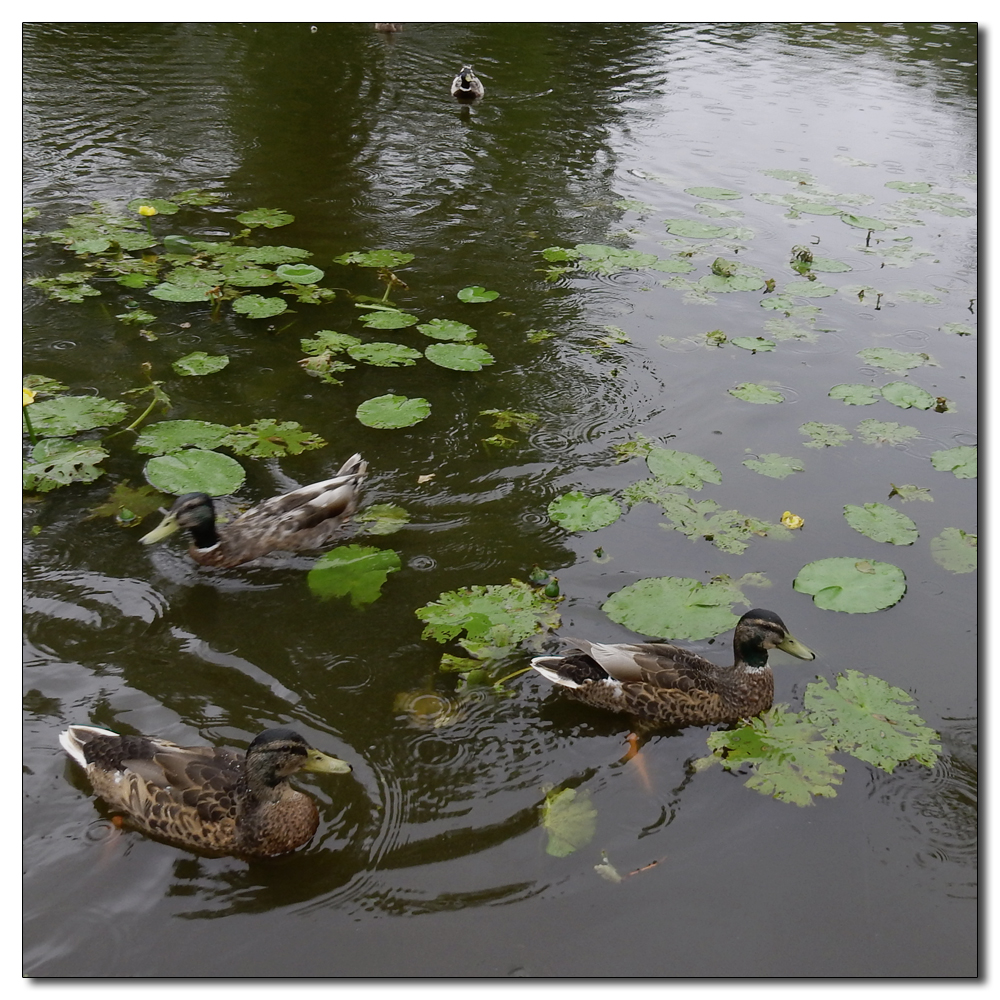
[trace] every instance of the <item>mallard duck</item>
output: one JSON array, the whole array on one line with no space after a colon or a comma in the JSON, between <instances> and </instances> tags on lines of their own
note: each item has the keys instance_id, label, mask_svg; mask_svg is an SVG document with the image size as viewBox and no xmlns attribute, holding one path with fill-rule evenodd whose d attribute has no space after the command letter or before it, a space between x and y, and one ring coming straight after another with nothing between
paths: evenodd
<instances>
[{"instance_id":1,"label":"mallard duck","mask_svg":"<svg viewBox=\"0 0 1000 1000\"><path fill-rule=\"evenodd\" d=\"M357 453L344 464L333 478L312 484L266 500L242 514L231 523L216 527L213 500L205 493L189 493L179 497L158 527L141 538L144 545L159 542L180 528L187 528L193 540L188 552L196 562L204 566L231 568L275 550L299 551L320 548L329 543L356 508L358 487L367 474L367 463Z\"/></svg>"},{"instance_id":2,"label":"mallard duck","mask_svg":"<svg viewBox=\"0 0 1000 1000\"><path fill-rule=\"evenodd\" d=\"M74 725L59 735L62 748L83 767L96 793L138 829L175 844L217 853L264 858L293 850L308 842L318 827L318 811L312 799L289 785L288 777L299 770L320 773L348 773L352 768L345 762L312 749L300 735L288 728L265 730L251 742L245 753L207 746L185 747L152 736L124 736L97 727Z\"/></svg>"},{"instance_id":3,"label":"mallard duck","mask_svg":"<svg viewBox=\"0 0 1000 1000\"><path fill-rule=\"evenodd\" d=\"M376 32L389 34L401 32L403 29L403 23L385 22L374 22L374 29Z\"/></svg>"},{"instance_id":4,"label":"mallard duck","mask_svg":"<svg viewBox=\"0 0 1000 1000\"><path fill-rule=\"evenodd\" d=\"M465 100L470 100L484 97L485 89L481 81L475 75L471 66L465 65L454 78L451 87L451 93L454 97Z\"/></svg>"},{"instance_id":5,"label":"mallard duck","mask_svg":"<svg viewBox=\"0 0 1000 1000\"><path fill-rule=\"evenodd\" d=\"M623 712L669 727L730 723L756 715L772 706L774 687L767 651L776 647L804 660L814 660L815 654L793 637L776 613L762 609L752 609L737 622L733 640L734 664L722 667L693 652L668 643L604 644L568 638L564 640L576 649L563 656L540 656L530 662L536 671L560 687L566 695L596 707Z\"/></svg>"}]
</instances>

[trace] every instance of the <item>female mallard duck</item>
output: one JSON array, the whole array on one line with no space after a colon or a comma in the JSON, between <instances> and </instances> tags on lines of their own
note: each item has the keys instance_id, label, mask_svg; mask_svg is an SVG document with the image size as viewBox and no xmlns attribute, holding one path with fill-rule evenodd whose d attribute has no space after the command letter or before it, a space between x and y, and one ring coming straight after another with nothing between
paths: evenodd
<instances>
[{"instance_id":1,"label":"female mallard duck","mask_svg":"<svg viewBox=\"0 0 1000 1000\"><path fill-rule=\"evenodd\" d=\"M484 97L485 89L481 81L475 75L471 66L466 65L462 67L459 73L455 76L451 86L451 93L454 97L465 100L470 100Z\"/></svg>"},{"instance_id":2,"label":"female mallard duck","mask_svg":"<svg viewBox=\"0 0 1000 1000\"><path fill-rule=\"evenodd\" d=\"M96 793L138 829L173 843L212 852L250 857L267 857L291 851L308 842L318 827L318 811L312 799L290 786L288 777L300 770L322 773L349 773L349 764L310 748L300 735L285 727L264 731L251 742L245 753L210 747L183 747L155 737L120 735L98 727L72 725L58 737L66 752L83 767Z\"/></svg>"},{"instance_id":3,"label":"female mallard duck","mask_svg":"<svg viewBox=\"0 0 1000 1000\"><path fill-rule=\"evenodd\" d=\"M333 478L306 486L267 500L245 512L230 524L216 527L213 499L203 493L188 493L178 498L159 526L140 540L145 544L159 542L180 528L186 528L192 537L189 554L199 564L212 567L231 568L275 550L299 551L323 547L331 541L357 506L357 490L367 472L367 463L357 453L344 464Z\"/></svg>"},{"instance_id":4,"label":"female mallard duck","mask_svg":"<svg viewBox=\"0 0 1000 1000\"><path fill-rule=\"evenodd\" d=\"M722 667L693 652L667 643L603 644L566 638L577 650L562 656L543 656L532 659L534 669L558 686L569 696L597 707L627 713L669 727L730 723L756 715L772 706L774 687L766 650L777 648L809 661L816 655L791 635L777 613L756 608L743 615L737 624L733 641L734 665Z\"/></svg>"}]
</instances>

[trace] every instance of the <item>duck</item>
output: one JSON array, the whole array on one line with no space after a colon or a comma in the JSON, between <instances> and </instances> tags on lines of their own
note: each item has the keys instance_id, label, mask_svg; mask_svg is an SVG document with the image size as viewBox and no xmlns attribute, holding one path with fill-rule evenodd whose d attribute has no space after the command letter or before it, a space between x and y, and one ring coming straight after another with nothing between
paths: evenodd
<instances>
[{"instance_id":1,"label":"duck","mask_svg":"<svg viewBox=\"0 0 1000 1000\"><path fill-rule=\"evenodd\" d=\"M464 100L471 100L481 98L485 95L485 89L481 81L475 75L471 66L465 64L454 78L451 87L451 93L454 97Z\"/></svg>"},{"instance_id":2,"label":"duck","mask_svg":"<svg viewBox=\"0 0 1000 1000\"><path fill-rule=\"evenodd\" d=\"M561 656L541 656L533 658L530 666L571 698L604 709L625 713L660 726L678 728L695 725L729 724L754 716L771 707L774 694L773 674L768 663L768 649L780 649L804 660L814 660L815 653L792 636L778 614L757 607L744 614L737 623L733 639L734 664L723 667L694 652L664 641L610 645L565 637L572 650Z\"/></svg>"},{"instance_id":3,"label":"duck","mask_svg":"<svg viewBox=\"0 0 1000 1000\"><path fill-rule=\"evenodd\" d=\"M376 32L388 34L397 33L403 30L403 23L387 22L374 22L374 29Z\"/></svg>"},{"instance_id":4,"label":"duck","mask_svg":"<svg viewBox=\"0 0 1000 1000\"><path fill-rule=\"evenodd\" d=\"M229 524L217 525L212 497L200 492L187 493L178 498L157 527L139 540L148 546L161 541L180 528L187 528L192 540L188 553L196 563L208 567L231 568L273 551L282 550L298 551L321 548L333 540L358 505L358 487L367 474L367 463L356 453L339 470L335 476L266 500L242 514Z\"/></svg>"},{"instance_id":5,"label":"duck","mask_svg":"<svg viewBox=\"0 0 1000 1000\"><path fill-rule=\"evenodd\" d=\"M96 793L131 826L169 843L206 852L253 858L271 857L292 851L308 842L319 827L318 811L313 799L292 787L287 779L298 771L332 774L349 773L350 764L311 748L300 734L288 728L266 729L251 742L245 752L206 746L182 746L154 736L124 735L90 725L72 725L58 736L61 746L84 770Z\"/></svg>"}]
</instances>

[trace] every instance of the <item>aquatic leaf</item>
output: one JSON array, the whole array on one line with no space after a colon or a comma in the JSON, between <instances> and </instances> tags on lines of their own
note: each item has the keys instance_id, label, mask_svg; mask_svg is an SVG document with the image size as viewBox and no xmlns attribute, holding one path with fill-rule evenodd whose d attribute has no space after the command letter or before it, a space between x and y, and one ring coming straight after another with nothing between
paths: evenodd
<instances>
[{"instance_id":1,"label":"aquatic leaf","mask_svg":"<svg viewBox=\"0 0 1000 1000\"><path fill-rule=\"evenodd\" d=\"M885 422L872 419L867 419L860 422L856 429L858 436L864 443L876 445L887 444L900 444L919 436L919 430L915 427L903 425L893 422Z\"/></svg>"},{"instance_id":2,"label":"aquatic leaf","mask_svg":"<svg viewBox=\"0 0 1000 1000\"><path fill-rule=\"evenodd\" d=\"M465 342L473 340L477 336L477 331L469 325L453 320L434 319L426 323L420 324L416 327L422 334L435 340Z\"/></svg>"},{"instance_id":3,"label":"aquatic leaf","mask_svg":"<svg viewBox=\"0 0 1000 1000\"><path fill-rule=\"evenodd\" d=\"M621 509L617 501L610 495L602 495L588 497L580 491L572 491L549 503L547 508L550 518L561 527L570 532L598 530L617 521L621 514Z\"/></svg>"},{"instance_id":4,"label":"aquatic leaf","mask_svg":"<svg viewBox=\"0 0 1000 1000\"><path fill-rule=\"evenodd\" d=\"M357 419L367 426L384 429L393 429L411 426L425 419L430 413L432 405L424 398L409 398L400 395L386 394L365 401L358 406L356 412Z\"/></svg>"},{"instance_id":5,"label":"aquatic leaf","mask_svg":"<svg viewBox=\"0 0 1000 1000\"><path fill-rule=\"evenodd\" d=\"M916 500L934 502L929 489L920 487L913 485L899 485L891 484L891 490L887 498L891 499L894 496L898 496L902 502Z\"/></svg>"},{"instance_id":6,"label":"aquatic leaf","mask_svg":"<svg viewBox=\"0 0 1000 1000\"><path fill-rule=\"evenodd\" d=\"M155 487L165 493L180 495L190 492L202 492L215 497L233 494L245 480L245 473L241 465L232 458L219 452L199 449L188 449L179 452L149 459L144 470L147 480Z\"/></svg>"},{"instance_id":7,"label":"aquatic leaf","mask_svg":"<svg viewBox=\"0 0 1000 1000\"><path fill-rule=\"evenodd\" d=\"M541 808L541 821L548 834L546 853L556 857L565 857L589 843L595 834L597 810L592 805L589 791L571 788L548 792Z\"/></svg>"},{"instance_id":8,"label":"aquatic leaf","mask_svg":"<svg viewBox=\"0 0 1000 1000\"><path fill-rule=\"evenodd\" d=\"M373 342L349 347L347 353L355 360L365 362L374 366L387 367L413 366L422 355L420 351L406 346L388 342Z\"/></svg>"},{"instance_id":9,"label":"aquatic leaf","mask_svg":"<svg viewBox=\"0 0 1000 1000\"><path fill-rule=\"evenodd\" d=\"M814 440L805 443L805 447L819 448L844 445L847 441L852 439L852 434L840 425L822 423L812 421L802 424L799 429L801 433L810 435Z\"/></svg>"},{"instance_id":10,"label":"aquatic leaf","mask_svg":"<svg viewBox=\"0 0 1000 1000\"><path fill-rule=\"evenodd\" d=\"M68 386L57 380L49 378L45 376L34 374L24 374L22 377L22 384L23 388L31 390L38 394L53 394L68 391Z\"/></svg>"},{"instance_id":11,"label":"aquatic leaf","mask_svg":"<svg viewBox=\"0 0 1000 1000\"><path fill-rule=\"evenodd\" d=\"M828 395L835 399L840 399L848 405L868 405L876 402L881 396L880 388L862 384L840 384L831 388Z\"/></svg>"},{"instance_id":12,"label":"aquatic leaf","mask_svg":"<svg viewBox=\"0 0 1000 1000\"><path fill-rule=\"evenodd\" d=\"M392 503L372 505L354 516L354 521L364 526L364 530L367 534L380 535L395 533L411 521L411 515L404 508Z\"/></svg>"},{"instance_id":13,"label":"aquatic leaf","mask_svg":"<svg viewBox=\"0 0 1000 1000\"><path fill-rule=\"evenodd\" d=\"M912 194L920 194L929 192L932 188L931 183L923 182L889 181L885 183L885 187Z\"/></svg>"},{"instance_id":14,"label":"aquatic leaf","mask_svg":"<svg viewBox=\"0 0 1000 1000\"><path fill-rule=\"evenodd\" d=\"M948 526L941 534L930 541L931 555L937 563L950 572L958 574L971 572L978 568L978 535L968 534L960 529Z\"/></svg>"},{"instance_id":15,"label":"aquatic leaf","mask_svg":"<svg viewBox=\"0 0 1000 1000\"><path fill-rule=\"evenodd\" d=\"M156 209L156 214L171 215L176 213L180 207L176 202L164 199L152 199L136 198L129 202L127 208L134 213L139 211L140 206L147 206Z\"/></svg>"},{"instance_id":16,"label":"aquatic leaf","mask_svg":"<svg viewBox=\"0 0 1000 1000\"><path fill-rule=\"evenodd\" d=\"M804 466L801 460L782 456L776 453L761 454L757 459L748 459L743 461L743 465L762 475L777 479L784 479L798 471L804 471Z\"/></svg>"},{"instance_id":17,"label":"aquatic leaf","mask_svg":"<svg viewBox=\"0 0 1000 1000\"><path fill-rule=\"evenodd\" d=\"M324 279L324 272L315 266L307 264L282 264L276 268L276 275L282 280L297 284L314 284Z\"/></svg>"},{"instance_id":18,"label":"aquatic leaf","mask_svg":"<svg viewBox=\"0 0 1000 1000\"><path fill-rule=\"evenodd\" d=\"M100 291L87 283L87 279L93 276L87 272L66 272L50 278L37 278L29 279L26 284L43 292L55 301L74 303L81 303L85 297L100 296Z\"/></svg>"},{"instance_id":19,"label":"aquatic leaf","mask_svg":"<svg viewBox=\"0 0 1000 1000\"><path fill-rule=\"evenodd\" d=\"M476 344L435 343L428 346L425 351L425 356L435 364L445 368L461 371L478 371L484 367L495 363L494 357L483 346Z\"/></svg>"},{"instance_id":20,"label":"aquatic leaf","mask_svg":"<svg viewBox=\"0 0 1000 1000\"><path fill-rule=\"evenodd\" d=\"M275 271L254 265L247 265L240 262L228 262L222 266L221 271L227 285L241 288L258 287L265 287L279 282L279 276Z\"/></svg>"},{"instance_id":21,"label":"aquatic leaf","mask_svg":"<svg viewBox=\"0 0 1000 1000\"><path fill-rule=\"evenodd\" d=\"M786 284L783 290L784 295L796 295L808 298L828 297L836 293L837 289L817 281L793 281Z\"/></svg>"},{"instance_id":22,"label":"aquatic leaf","mask_svg":"<svg viewBox=\"0 0 1000 1000\"><path fill-rule=\"evenodd\" d=\"M730 610L732 604L742 600L742 595L732 587L713 582L705 584L693 579L668 577L644 579L619 590L604 603L602 609L612 620L641 635L696 640L711 638L734 627L738 619Z\"/></svg>"},{"instance_id":23,"label":"aquatic leaf","mask_svg":"<svg viewBox=\"0 0 1000 1000\"><path fill-rule=\"evenodd\" d=\"M580 269L608 275L616 274L627 269L639 269L655 264L658 259L656 255L629 249L623 249L607 245L591 244L578 244L575 249L580 256Z\"/></svg>"},{"instance_id":24,"label":"aquatic leaf","mask_svg":"<svg viewBox=\"0 0 1000 1000\"><path fill-rule=\"evenodd\" d=\"M848 557L834 557L814 561L803 567L793 582L793 589L812 595L817 606L829 610L851 613L870 613L893 606L903 597L906 589L906 578L902 570L891 564Z\"/></svg>"},{"instance_id":25,"label":"aquatic leaf","mask_svg":"<svg viewBox=\"0 0 1000 1000\"><path fill-rule=\"evenodd\" d=\"M890 348L868 348L856 353L869 364L895 372L900 372L926 365L936 365L935 361L926 353L905 352Z\"/></svg>"},{"instance_id":26,"label":"aquatic leaf","mask_svg":"<svg viewBox=\"0 0 1000 1000\"><path fill-rule=\"evenodd\" d=\"M212 450L221 446L226 435L230 433L230 426L197 420L174 420L155 423L142 430L133 446L137 452L154 455L163 455L178 452L190 447Z\"/></svg>"},{"instance_id":27,"label":"aquatic leaf","mask_svg":"<svg viewBox=\"0 0 1000 1000\"><path fill-rule=\"evenodd\" d=\"M216 203L221 200L221 196L204 189L188 189L171 195L171 200L179 205L199 207Z\"/></svg>"},{"instance_id":28,"label":"aquatic leaf","mask_svg":"<svg viewBox=\"0 0 1000 1000\"><path fill-rule=\"evenodd\" d=\"M526 340L530 343L540 343L547 339L551 339L559 335L555 332L543 329L531 331L526 335Z\"/></svg>"},{"instance_id":29,"label":"aquatic leaf","mask_svg":"<svg viewBox=\"0 0 1000 1000\"><path fill-rule=\"evenodd\" d=\"M310 375L318 378L324 383L336 385L343 385L342 380L336 378L334 374L355 369L354 365L333 358L331 352L327 351L312 357L308 357L300 360L298 364Z\"/></svg>"},{"instance_id":30,"label":"aquatic leaf","mask_svg":"<svg viewBox=\"0 0 1000 1000\"><path fill-rule=\"evenodd\" d=\"M780 294L762 299L759 303L760 307L769 310L782 311L790 315L795 308L794 298L787 294Z\"/></svg>"},{"instance_id":31,"label":"aquatic leaf","mask_svg":"<svg viewBox=\"0 0 1000 1000\"><path fill-rule=\"evenodd\" d=\"M354 608L362 608L372 603L381 596L381 589L389 574L402 568L400 558L396 551L352 544L339 546L323 554L306 576L311 593L326 600L332 597L349 597Z\"/></svg>"},{"instance_id":32,"label":"aquatic leaf","mask_svg":"<svg viewBox=\"0 0 1000 1000\"><path fill-rule=\"evenodd\" d=\"M652 263L648 265L649 269L670 273L687 273L695 270L695 265L691 263L688 259L680 257L672 257L668 258L658 258Z\"/></svg>"},{"instance_id":33,"label":"aquatic leaf","mask_svg":"<svg viewBox=\"0 0 1000 1000\"><path fill-rule=\"evenodd\" d=\"M315 338L305 338L300 341L301 348L308 355L321 355L328 352L333 353L345 352L351 348L359 345L363 342L359 338L329 330L321 330L316 332Z\"/></svg>"},{"instance_id":34,"label":"aquatic leaf","mask_svg":"<svg viewBox=\"0 0 1000 1000\"><path fill-rule=\"evenodd\" d=\"M810 263L810 270L817 272L831 273L848 272L854 269L848 264L834 259L822 257L813 257Z\"/></svg>"},{"instance_id":35,"label":"aquatic leaf","mask_svg":"<svg viewBox=\"0 0 1000 1000\"><path fill-rule=\"evenodd\" d=\"M663 220L667 230L671 235L695 238L721 238L731 235L731 230L725 227L713 225L696 220L671 218Z\"/></svg>"},{"instance_id":36,"label":"aquatic leaf","mask_svg":"<svg viewBox=\"0 0 1000 1000\"><path fill-rule=\"evenodd\" d=\"M681 486L699 491L704 483L720 484L722 480L720 472L714 464L699 456L670 449L653 447L648 450L646 457L647 466L652 474L666 484Z\"/></svg>"},{"instance_id":37,"label":"aquatic leaf","mask_svg":"<svg viewBox=\"0 0 1000 1000\"><path fill-rule=\"evenodd\" d=\"M953 472L956 478L963 479L977 478L978 472L978 451L976 446L960 446L954 448L932 452L931 459L932 465L936 470ZM37 411L33 408L32 415Z\"/></svg>"},{"instance_id":38,"label":"aquatic leaf","mask_svg":"<svg viewBox=\"0 0 1000 1000\"><path fill-rule=\"evenodd\" d=\"M755 383L741 383L734 388L727 390L730 394L751 403L765 404L779 403L784 401L784 397L780 392Z\"/></svg>"},{"instance_id":39,"label":"aquatic leaf","mask_svg":"<svg viewBox=\"0 0 1000 1000\"><path fill-rule=\"evenodd\" d=\"M695 211L710 218L740 218L744 217L745 213L739 209L733 208L726 208L708 203L697 203L694 207Z\"/></svg>"},{"instance_id":40,"label":"aquatic leaf","mask_svg":"<svg viewBox=\"0 0 1000 1000\"><path fill-rule=\"evenodd\" d=\"M699 198L703 198L711 200L734 200L742 198L742 194L734 190L717 187L706 186L702 187L692 187L684 189L686 194Z\"/></svg>"},{"instance_id":41,"label":"aquatic leaf","mask_svg":"<svg viewBox=\"0 0 1000 1000\"><path fill-rule=\"evenodd\" d=\"M395 309L374 311L360 317L361 323L370 329L402 329L418 324L418 317Z\"/></svg>"},{"instance_id":42,"label":"aquatic leaf","mask_svg":"<svg viewBox=\"0 0 1000 1000\"><path fill-rule=\"evenodd\" d=\"M883 503L867 503L862 506L852 505L845 505L844 510L845 520L856 530L875 541L886 542L896 545L910 545L917 539L918 533L915 523L904 514Z\"/></svg>"},{"instance_id":43,"label":"aquatic leaf","mask_svg":"<svg viewBox=\"0 0 1000 1000\"><path fill-rule=\"evenodd\" d=\"M904 290L895 290L891 294L893 300L899 300L931 305L941 303L942 299L934 294L918 289L908 289ZM931 360L927 364L935 364Z\"/></svg>"},{"instance_id":44,"label":"aquatic leaf","mask_svg":"<svg viewBox=\"0 0 1000 1000\"><path fill-rule=\"evenodd\" d=\"M167 498L147 484L132 488L128 483L117 483L105 502L90 510L90 518L99 517L115 517L121 526L130 527L138 525L146 516L157 511L165 503Z\"/></svg>"},{"instance_id":45,"label":"aquatic leaf","mask_svg":"<svg viewBox=\"0 0 1000 1000\"><path fill-rule=\"evenodd\" d=\"M375 251L362 252L358 251L346 253L333 258L334 262L342 264L355 264L364 267L395 269L415 259L413 254L384 249L374 250Z\"/></svg>"},{"instance_id":46,"label":"aquatic leaf","mask_svg":"<svg viewBox=\"0 0 1000 1000\"><path fill-rule=\"evenodd\" d=\"M577 250L570 248L566 248L555 246L543 249L540 253L543 258L551 262L565 262L578 260L582 254Z\"/></svg>"},{"instance_id":47,"label":"aquatic leaf","mask_svg":"<svg viewBox=\"0 0 1000 1000\"><path fill-rule=\"evenodd\" d=\"M481 659L503 655L532 635L557 628L561 620L557 607L559 598L549 598L537 588L513 578L509 584L478 586L442 593L437 600L415 611L416 616L426 624L421 637L447 643L464 632L461 643L470 654Z\"/></svg>"},{"instance_id":48,"label":"aquatic leaf","mask_svg":"<svg viewBox=\"0 0 1000 1000\"><path fill-rule=\"evenodd\" d=\"M312 253L307 250L279 245L280 246L234 247L230 250L227 248L226 256L246 263L272 265L297 262L312 256ZM210 244L207 246L220 246Z\"/></svg>"},{"instance_id":49,"label":"aquatic leaf","mask_svg":"<svg viewBox=\"0 0 1000 1000\"><path fill-rule=\"evenodd\" d=\"M939 328L942 332L951 333L960 336L970 336L977 331L971 324L960 322L953 323L945 323Z\"/></svg>"},{"instance_id":50,"label":"aquatic leaf","mask_svg":"<svg viewBox=\"0 0 1000 1000\"><path fill-rule=\"evenodd\" d=\"M762 337L733 337L730 342L735 346L754 352L769 352L774 350L776 345L774 341L768 340Z\"/></svg>"},{"instance_id":51,"label":"aquatic leaf","mask_svg":"<svg viewBox=\"0 0 1000 1000\"><path fill-rule=\"evenodd\" d=\"M490 416L494 417L493 427L499 429L514 428L526 434L541 418L538 414L528 411L523 412L508 410L489 409L480 412L480 416Z\"/></svg>"},{"instance_id":52,"label":"aquatic leaf","mask_svg":"<svg viewBox=\"0 0 1000 1000\"><path fill-rule=\"evenodd\" d=\"M613 202L613 206L624 211L629 211L644 215L655 211L655 207L642 201L635 199L620 199Z\"/></svg>"},{"instance_id":53,"label":"aquatic leaf","mask_svg":"<svg viewBox=\"0 0 1000 1000\"><path fill-rule=\"evenodd\" d=\"M239 455L258 457L280 457L287 454L296 455L308 450L313 450L326 446L327 442L317 434L305 431L298 422L290 421L281 421L271 418L264 418L247 425L233 425L221 443Z\"/></svg>"},{"instance_id":54,"label":"aquatic leaf","mask_svg":"<svg viewBox=\"0 0 1000 1000\"><path fill-rule=\"evenodd\" d=\"M182 302L205 302L209 297L211 291L215 287L215 283L193 284L179 284L170 281L159 284L150 290L149 294L163 301Z\"/></svg>"},{"instance_id":55,"label":"aquatic leaf","mask_svg":"<svg viewBox=\"0 0 1000 1000\"><path fill-rule=\"evenodd\" d=\"M890 383L881 387L882 397L895 405L903 409L913 407L924 410L929 409L935 405L937 399L921 387L906 382L899 381Z\"/></svg>"},{"instance_id":56,"label":"aquatic leaf","mask_svg":"<svg viewBox=\"0 0 1000 1000\"><path fill-rule=\"evenodd\" d=\"M753 291L765 287L765 280L755 275L744 274L726 275L711 274L702 277L697 283L699 287L709 292L726 293L737 291Z\"/></svg>"},{"instance_id":57,"label":"aquatic leaf","mask_svg":"<svg viewBox=\"0 0 1000 1000\"><path fill-rule=\"evenodd\" d=\"M75 482L90 483L102 476L106 470L96 467L109 453L96 441L74 441L63 438L43 438L33 447L30 460L24 463L22 474L23 489L45 492ZM33 409L41 404L34 404Z\"/></svg>"},{"instance_id":58,"label":"aquatic leaf","mask_svg":"<svg viewBox=\"0 0 1000 1000\"><path fill-rule=\"evenodd\" d=\"M262 226L271 229L287 225L295 221L295 216L277 209L259 208L238 214L235 218L242 224L251 228Z\"/></svg>"},{"instance_id":59,"label":"aquatic leaf","mask_svg":"<svg viewBox=\"0 0 1000 1000\"><path fill-rule=\"evenodd\" d=\"M836 689L831 689L824 677L807 685L803 699L808 718L836 748L891 773L897 764L913 759L928 767L933 767L939 755L938 735L915 714L912 697L900 688L893 687L880 678L849 670L838 676Z\"/></svg>"},{"instance_id":60,"label":"aquatic leaf","mask_svg":"<svg viewBox=\"0 0 1000 1000\"><path fill-rule=\"evenodd\" d=\"M173 362L172 367L177 374L184 376L199 376L217 372L228 366L230 359L226 355L212 356L202 351L198 351L187 355Z\"/></svg>"},{"instance_id":61,"label":"aquatic leaf","mask_svg":"<svg viewBox=\"0 0 1000 1000\"><path fill-rule=\"evenodd\" d=\"M831 759L835 746L820 735L815 724L802 718L800 714L787 711L787 706L778 705L734 729L712 733L707 740L709 747L727 770L735 771L747 764L753 769L746 786L778 800L802 806L812 805L814 796L836 797L835 786L841 784L845 768Z\"/></svg>"},{"instance_id":62,"label":"aquatic leaf","mask_svg":"<svg viewBox=\"0 0 1000 1000\"><path fill-rule=\"evenodd\" d=\"M802 184L808 184L814 180L812 174L807 171L782 168L762 168L760 172L766 175L777 179L795 182Z\"/></svg>"},{"instance_id":63,"label":"aquatic leaf","mask_svg":"<svg viewBox=\"0 0 1000 1000\"><path fill-rule=\"evenodd\" d=\"M893 228L889 223L875 218L847 213L841 214L841 220L850 226L857 228L873 231L880 231Z\"/></svg>"},{"instance_id":64,"label":"aquatic leaf","mask_svg":"<svg viewBox=\"0 0 1000 1000\"><path fill-rule=\"evenodd\" d=\"M499 291L488 290L481 286L469 286L458 291L457 296L460 301L468 303L482 303L492 301L499 297Z\"/></svg>"},{"instance_id":65,"label":"aquatic leaf","mask_svg":"<svg viewBox=\"0 0 1000 1000\"><path fill-rule=\"evenodd\" d=\"M36 434L45 437L67 437L81 431L115 424L125 416L128 407L123 403L96 396L63 396L36 402L31 407L31 422Z\"/></svg>"},{"instance_id":66,"label":"aquatic leaf","mask_svg":"<svg viewBox=\"0 0 1000 1000\"><path fill-rule=\"evenodd\" d=\"M197 253L197 249L192 241L183 236L171 234L163 237L163 244L165 252L169 254L184 257L188 257L193 256Z\"/></svg>"},{"instance_id":67,"label":"aquatic leaf","mask_svg":"<svg viewBox=\"0 0 1000 1000\"><path fill-rule=\"evenodd\" d=\"M283 299L276 297L266 297L253 294L251 295L244 295L234 301L232 307L234 311L250 318L269 318L281 314L287 310L287 303Z\"/></svg>"},{"instance_id":68,"label":"aquatic leaf","mask_svg":"<svg viewBox=\"0 0 1000 1000\"><path fill-rule=\"evenodd\" d=\"M671 523L661 524L664 529L681 531L693 541L700 538L710 541L721 550L738 554L744 552L753 536L766 536L787 537L785 529L779 525L747 516L736 510L721 510L714 500L695 501L686 497L674 494L664 494L658 501Z\"/></svg>"},{"instance_id":69,"label":"aquatic leaf","mask_svg":"<svg viewBox=\"0 0 1000 1000\"><path fill-rule=\"evenodd\" d=\"M157 317L156 315L141 309L133 309L123 313L116 314L114 317L124 323L142 326L150 324L156 321Z\"/></svg>"}]
</instances>

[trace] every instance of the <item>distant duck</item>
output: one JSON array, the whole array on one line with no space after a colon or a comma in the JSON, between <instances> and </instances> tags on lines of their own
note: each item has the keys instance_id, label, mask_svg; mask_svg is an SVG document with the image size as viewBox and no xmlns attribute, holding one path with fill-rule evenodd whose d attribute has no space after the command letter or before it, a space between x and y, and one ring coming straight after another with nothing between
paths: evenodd
<instances>
[{"instance_id":1,"label":"distant duck","mask_svg":"<svg viewBox=\"0 0 1000 1000\"><path fill-rule=\"evenodd\" d=\"M620 712L670 727L732 723L758 714L772 706L774 689L767 650L777 648L807 661L816 658L814 653L793 637L776 613L756 608L741 616L733 637L734 664L725 668L692 651L667 643L603 644L566 638L572 649L561 656L542 656L532 659L531 666L567 696L599 708Z\"/></svg>"},{"instance_id":2,"label":"distant duck","mask_svg":"<svg viewBox=\"0 0 1000 1000\"><path fill-rule=\"evenodd\" d=\"M299 734L287 728L269 729L256 737L244 753L209 746L185 747L156 737L120 735L97 727L76 725L59 734L60 745L85 771L97 795L136 828L174 844L216 853L263 858L285 853L306 844L319 826L318 812L313 799L291 787L287 778L299 771L334 774L351 772L348 763L311 748Z\"/></svg>"},{"instance_id":3,"label":"distant duck","mask_svg":"<svg viewBox=\"0 0 1000 1000\"><path fill-rule=\"evenodd\" d=\"M343 465L335 476L266 500L242 514L229 524L217 526L212 498L203 493L188 493L178 498L159 526L140 539L145 544L155 544L181 528L187 529L193 541L188 551L193 560L201 565L222 568L231 568L273 551L299 551L322 548L334 540L344 524L357 507L359 486L367 474L367 463L356 453Z\"/></svg>"},{"instance_id":4,"label":"distant duck","mask_svg":"<svg viewBox=\"0 0 1000 1000\"><path fill-rule=\"evenodd\" d=\"M475 75L471 66L465 65L452 81L451 94L455 97L462 100L471 100L481 98L485 95L485 89L481 81Z\"/></svg>"},{"instance_id":5,"label":"distant duck","mask_svg":"<svg viewBox=\"0 0 1000 1000\"><path fill-rule=\"evenodd\" d=\"M385 22L375 22L374 29L377 32L389 34L401 32L403 29L403 23Z\"/></svg>"}]
</instances>

